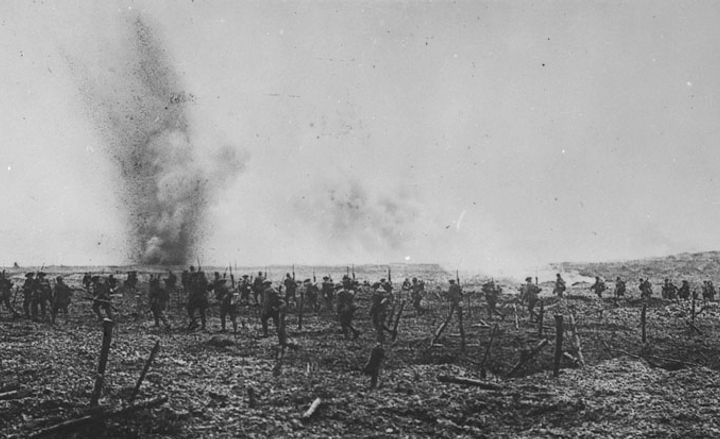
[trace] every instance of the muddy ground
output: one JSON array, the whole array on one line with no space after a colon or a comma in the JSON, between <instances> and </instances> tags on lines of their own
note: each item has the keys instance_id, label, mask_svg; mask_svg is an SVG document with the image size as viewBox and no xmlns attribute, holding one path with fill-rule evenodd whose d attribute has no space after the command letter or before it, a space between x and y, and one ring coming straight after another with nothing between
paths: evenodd
<instances>
[{"instance_id":1,"label":"muddy ground","mask_svg":"<svg viewBox=\"0 0 720 439\"><path fill-rule=\"evenodd\" d=\"M590 295L585 286L572 287L564 301L549 296L550 284L544 285L544 333L516 301L516 287L506 284L501 311L507 316L488 318L483 298L473 293L465 302L466 352L460 352L460 336L455 320L433 346L432 335L448 313L447 305L429 294L428 311L420 316L408 305L400 323L398 340L386 345L386 358L378 389L368 389L369 379L361 373L376 340L367 314L368 297L359 297L356 324L363 334L356 340L344 340L332 313L306 314L300 331L294 314L287 315L288 335L300 348L288 351L276 376L277 337L263 338L254 309L244 309L238 334L220 334L217 307L212 310L208 331L186 331L187 320L179 299L172 300L169 315L173 330L155 329L148 310L136 315L136 299L128 295L114 299L118 308L101 405L116 409L124 406L156 340L162 345L136 400L167 396L167 403L126 416L116 416L59 434L54 437L162 438L279 437L706 437L720 436L718 329L720 311L716 303L697 303L693 322L691 304L651 299L647 305L647 343L643 343L639 326L642 304L636 291L620 303ZM87 414L103 332L87 301L76 296L70 316L59 316L56 325L13 318L3 310L0 316L0 437L24 437L56 423ZM582 345L583 369L565 357L559 377L552 377L556 313L567 323L573 315ZM484 380L497 385L489 389L438 382L440 374ZM506 374L544 338L550 342L512 376ZM570 329L565 325L563 350L577 359ZM323 402L311 419L303 420L300 416L317 397ZM439 280L445 273L422 273ZM493 326L499 328L488 351ZM466 285L466 290L479 290L478 286Z\"/></svg>"}]
</instances>

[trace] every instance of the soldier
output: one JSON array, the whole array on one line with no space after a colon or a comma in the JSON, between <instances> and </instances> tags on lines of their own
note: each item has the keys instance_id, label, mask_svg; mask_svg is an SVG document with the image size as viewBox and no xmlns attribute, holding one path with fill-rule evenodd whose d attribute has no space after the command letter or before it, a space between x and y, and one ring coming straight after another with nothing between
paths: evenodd
<instances>
[{"instance_id":1,"label":"soldier","mask_svg":"<svg viewBox=\"0 0 720 439\"><path fill-rule=\"evenodd\" d=\"M332 310L334 298L334 284L331 278L327 276L325 276L321 285L321 289L320 293L325 303L325 310L328 311Z\"/></svg>"},{"instance_id":2,"label":"soldier","mask_svg":"<svg viewBox=\"0 0 720 439\"><path fill-rule=\"evenodd\" d=\"M284 280L285 292L285 298L287 303L295 303L296 299L296 293L297 285L295 279L288 272Z\"/></svg>"},{"instance_id":3,"label":"soldier","mask_svg":"<svg viewBox=\"0 0 720 439\"><path fill-rule=\"evenodd\" d=\"M92 308L101 322L103 319L99 309L103 309L108 319L112 320L112 306L110 300L111 299L109 286L107 282L103 277L96 276L93 277L91 287L94 293L93 304Z\"/></svg>"},{"instance_id":4,"label":"soldier","mask_svg":"<svg viewBox=\"0 0 720 439\"><path fill-rule=\"evenodd\" d=\"M83 277L82 282L83 285L85 289L88 294L90 292L90 288L92 281L92 276L90 272L86 272Z\"/></svg>"},{"instance_id":5,"label":"soldier","mask_svg":"<svg viewBox=\"0 0 720 439\"><path fill-rule=\"evenodd\" d=\"M200 268L196 273L191 265L190 269L188 285L189 289L189 293L187 309L190 320L189 329L192 330L197 328L197 322L195 318L195 312L198 311L201 322L201 329L206 329L206 311L209 305L207 296L208 286L208 282L204 273Z\"/></svg>"},{"instance_id":6,"label":"soldier","mask_svg":"<svg viewBox=\"0 0 720 439\"><path fill-rule=\"evenodd\" d=\"M64 281L61 276L57 276L52 296L51 315L51 321L54 325L58 311L62 310L67 319L69 312L69 306L71 302L72 290Z\"/></svg>"},{"instance_id":7,"label":"soldier","mask_svg":"<svg viewBox=\"0 0 720 439\"><path fill-rule=\"evenodd\" d=\"M276 330L280 330L280 317L281 307L283 310L286 304L276 289L272 287L272 282L269 280L264 280L263 283L264 288L262 298L262 307L261 322L264 336L268 337L268 320L272 317Z\"/></svg>"},{"instance_id":8,"label":"soldier","mask_svg":"<svg viewBox=\"0 0 720 439\"><path fill-rule=\"evenodd\" d=\"M686 279L681 282L681 286L678 291L678 295L680 299L684 300L688 300L690 296L690 288L689 283Z\"/></svg>"},{"instance_id":9,"label":"soldier","mask_svg":"<svg viewBox=\"0 0 720 439\"><path fill-rule=\"evenodd\" d=\"M172 329L164 314L169 298L169 294L167 290L162 288L160 282L160 275L152 275L151 273L150 277L148 291L148 296L150 307L154 320L154 327L158 328L160 325L160 321L162 321L168 331Z\"/></svg>"},{"instance_id":10,"label":"soldier","mask_svg":"<svg viewBox=\"0 0 720 439\"><path fill-rule=\"evenodd\" d=\"M349 335L350 330L353 334L353 339L357 339L359 332L352 325L354 314L356 307L354 303L354 295L351 291L344 288L342 284L338 284L335 288L336 289L337 305L337 314L345 339L347 339Z\"/></svg>"},{"instance_id":11,"label":"soldier","mask_svg":"<svg viewBox=\"0 0 720 439\"><path fill-rule=\"evenodd\" d=\"M184 292L188 292L189 291L190 281L190 271L188 270L183 270L181 273L181 285ZM192 266L189 268L193 268Z\"/></svg>"},{"instance_id":12,"label":"soldier","mask_svg":"<svg viewBox=\"0 0 720 439\"><path fill-rule=\"evenodd\" d=\"M496 307L499 297L502 292L502 288L498 285L497 285L492 278L490 281L485 283L481 288L481 291L485 293L485 297L488 307L488 317L491 319L495 313L504 317L504 316L497 311Z\"/></svg>"},{"instance_id":13,"label":"soldier","mask_svg":"<svg viewBox=\"0 0 720 439\"><path fill-rule=\"evenodd\" d=\"M620 276L618 276L615 282L615 286L614 295L616 299L624 296L626 292L626 285L625 281L622 280Z\"/></svg>"},{"instance_id":14,"label":"soldier","mask_svg":"<svg viewBox=\"0 0 720 439\"><path fill-rule=\"evenodd\" d=\"M249 275L245 274L240 282L238 288L240 296L240 302L245 305L248 305L250 302L250 295L252 291L251 284L249 280Z\"/></svg>"},{"instance_id":15,"label":"soldier","mask_svg":"<svg viewBox=\"0 0 720 439\"><path fill-rule=\"evenodd\" d=\"M221 332L226 332L226 319L229 315L233 328L233 332L237 334L237 318L238 314L236 301L232 292L227 287L226 279L220 279L214 286L216 297L220 305Z\"/></svg>"},{"instance_id":16,"label":"soldier","mask_svg":"<svg viewBox=\"0 0 720 439\"><path fill-rule=\"evenodd\" d=\"M412 285L411 281L407 278L405 278L401 286L401 297L407 297L412 291Z\"/></svg>"},{"instance_id":17,"label":"soldier","mask_svg":"<svg viewBox=\"0 0 720 439\"><path fill-rule=\"evenodd\" d=\"M538 296L541 290L538 286L532 283L532 277L526 277L526 284L522 286L521 291L521 301L526 302L528 307L529 315L530 322L533 322L533 317L537 317L537 315L534 311L534 308L539 298Z\"/></svg>"},{"instance_id":18,"label":"soldier","mask_svg":"<svg viewBox=\"0 0 720 439\"><path fill-rule=\"evenodd\" d=\"M262 271L258 271L258 275L254 279L252 285L252 289L255 301L255 305L259 306L261 302L260 303L260 299L264 291L264 283L265 279L263 275Z\"/></svg>"},{"instance_id":19,"label":"soldier","mask_svg":"<svg viewBox=\"0 0 720 439\"><path fill-rule=\"evenodd\" d=\"M661 292L662 297L665 299L673 300L676 298L677 288L667 277L664 281Z\"/></svg>"},{"instance_id":20,"label":"soldier","mask_svg":"<svg viewBox=\"0 0 720 439\"><path fill-rule=\"evenodd\" d=\"M386 332L393 333L385 324L389 304L388 293L379 282L373 285L373 290L372 303L369 312L373 326L376 331L378 344L384 343L385 337L384 333Z\"/></svg>"},{"instance_id":21,"label":"soldier","mask_svg":"<svg viewBox=\"0 0 720 439\"><path fill-rule=\"evenodd\" d=\"M22 289L23 293L23 310L26 318L30 318L30 306L32 302L35 288L35 284L34 273L25 273L25 279Z\"/></svg>"},{"instance_id":22,"label":"soldier","mask_svg":"<svg viewBox=\"0 0 720 439\"><path fill-rule=\"evenodd\" d=\"M0 302L4 304L7 309L11 312L14 318L21 316L14 308L12 304L12 281L6 277L5 269L0 274Z\"/></svg>"},{"instance_id":23,"label":"soldier","mask_svg":"<svg viewBox=\"0 0 720 439\"><path fill-rule=\"evenodd\" d=\"M640 278L640 283L639 288L641 292L641 297L643 298L647 298L651 297L652 293L652 286L648 279L642 280L644 279Z\"/></svg>"},{"instance_id":24,"label":"soldier","mask_svg":"<svg viewBox=\"0 0 720 439\"><path fill-rule=\"evenodd\" d=\"M603 280L598 276L595 277L595 282L590 288L590 290L593 290L596 295L597 295L599 299L602 299L602 293L607 289L605 284Z\"/></svg>"},{"instance_id":25,"label":"soldier","mask_svg":"<svg viewBox=\"0 0 720 439\"><path fill-rule=\"evenodd\" d=\"M557 295L558 297L562 298L566 289L566 284L560 273L557 273L556 276L555 286L553 292L553 294Z\"/></svg>"},{"instance_id":26,"label":"soldier","mask_svg":"<svg viewBox=\"0 0 720 439\"><path fill-rule=\"evenodd\" d=\"M704 283L702 291L703 298L704 300L713 301L716 293L716 291L712 282L712 281L708 280L703 282Z\"/></svg>"},{"instance_id":27,"label":"soldier","mask_svg":"<svg viewBox=\"0 0 720 439\"><path fill-rule=\"evenodd\" d=\"M138 282L137 273L137 271L132 271L128 272L127 277L124 284L125 287L128 292L133 293L136 291Z\"/></svg>"},{"instance_id":28,"label":"soldier","mask_svg":"<svg viewBox=\"0 0 720 439\"><path fill-rule=\"evenodd\" d=\"M38 306L40 310L40 315L43 319L46 317L47 305L50 300L52 289L49 281L45 278L46 274L43 272L38 272L35 281L33 294L33 298L31 304L31 310L33 319L37 319L38 315Z\"/></svg>"},{"instance_id":29,"label":"soldier","mask_svg":"<svg viewBox=\"0 0 720 439\"><path fill-rule=\"evenodd\" d=\"M344 275L342 281L342 286L347 290L355 290L355 281L348 276L349 275Z\"/></svg>"},{"instance_id":30,"label":"soldier","mask_svg":"<svg viewBox=\"0 0 720 439\"><path fill-rule=\"evenodd\" d=\"M412 280L411 289L411 296L414 308L417 314L420 315L424 314L425 310L422 306L422 302L424 293L424 282L420 281L420 283L417 278L414 277Z\"/></svg>"},{"instance_id":31,"label":"soldier","mask_svg":"<svg viewBox=\"0 0 720 439\"><path fill-rule=\"evenodd\" d=\"M304 279L305 295L305 301L309 309L313 311L317 312L319 308L319 300L318 302L319 290L317 285L312 282L311 279Z\"/></svg>"}]
</instances>

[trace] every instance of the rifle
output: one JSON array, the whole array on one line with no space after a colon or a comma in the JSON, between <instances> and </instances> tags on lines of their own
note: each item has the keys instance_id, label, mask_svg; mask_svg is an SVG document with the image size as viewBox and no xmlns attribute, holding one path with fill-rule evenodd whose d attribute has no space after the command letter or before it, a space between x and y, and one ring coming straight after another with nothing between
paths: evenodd
<instances>
[{"instance_id":1,"label":"rifle","mask_svg":"<svg viewBox=\"0 0 720 439\"><path fill-rule=\"evenodd\" d=\"M352 266L352 277L353 281L356 279L354 267L354 263Z\"/></svg>"},{"instance_id":2,"label":"rifle","mask_svg":"<svg viewBox=\"0 0 720 439\"><path fill-rule=\"evenodd\" d=\"M391 268L392 267L388 266L388 281L391 285L392 283Z\"/></svg>"},{"instance_id":3,"label":"rifle","mask_svg":"<svg viewBox=\"0 0 720 439\"><path fill-rule=\"evenodd\" d=\"M313 279L313 283L316 283L316 279L315 268L313 267L312 275Z\"/></svg>"},{"instance_id":4,"label":"rifle","mask_svg":"<svg viewBox=\"0 0 720 439\"><path fill-rule=\"evenodd\" d=\"M348 277L349 279L350 275L350 267L348 266L346 266L346 277Z\"/></svg>"},{"instance_id":5,"label":"rifle","mask_svg":"<svg viewBox=\"0 0 720 439\"><path fill-rule=\"evenodd\" d=\"M295 280L295 267L293 263L292 268L292 278L294 282Z\"/></svg>"},{"instance_id":6,"label":"rifle","mask_svg":"<svg viewBox=\"0 0 720 439\"><path fill-rule=\"evenodd\" d=\"M198 270L197 270L198 272L201 271L201 266L199 256L196 257L198 265Z\"/></svg>"}]
</instances>

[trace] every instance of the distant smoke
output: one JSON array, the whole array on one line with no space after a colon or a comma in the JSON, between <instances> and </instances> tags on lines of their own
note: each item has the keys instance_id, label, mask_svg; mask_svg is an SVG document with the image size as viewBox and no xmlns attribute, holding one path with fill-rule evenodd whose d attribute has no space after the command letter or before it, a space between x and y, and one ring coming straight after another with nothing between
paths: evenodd
<instances>
[{"instance_id":1,"label":"distant smoke","mask_svg":"<svg viewBox=\"0 0 720 439\"><path fill-rule=\"evenodd\" d=\"M168 55L150 26L138 17L130 27L130 35L110 60L95 60L83 65L69 58L72 69L81 81L81 90L91 118L106 141L110 155L119 167L122 184L122 200L128 215L129 242L132 260L149 264L183 264L191 260L203 228L206 208L212 200L211 194L243 169L245 158L232 146L197 145L197 138L208 133L197 133L188 111L195 98L184 90Z\"/></svg>"},{"instance_id":2,"label":"distant smoke","mask_svg":"<svg viewBox=\"0 0 720 439\"><path fill-rule=\"evenodd\" d=\"M321 239L328 243L332 243L333 247L354 252L361 251L369 255L382 255L386 257L399 257L403 251L419 237L417 232L422 229L423 215L420 207L412 195L402 190L392 192L374 193L356 180L348 182L326 182L324 188L312 190L312 199L308 201L307 197L295 206L298 216L309 225L314 226Z\"/></svg>"}]
</instances>

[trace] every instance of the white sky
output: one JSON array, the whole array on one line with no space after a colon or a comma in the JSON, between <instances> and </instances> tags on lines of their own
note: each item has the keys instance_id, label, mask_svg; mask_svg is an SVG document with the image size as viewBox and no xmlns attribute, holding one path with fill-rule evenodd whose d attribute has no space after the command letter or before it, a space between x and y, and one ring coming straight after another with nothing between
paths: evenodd
<instances>
[{"instance_id":1,"label":"white sky","mask_svg":"<svg viewBox=\"0 0 720 439\"><path fill-rule=\"evenodd\" d=\"M718 181L720 169L720 3L708 1L555 2L196 2L0 2L0 187L4 193L0 224L0 263L125 263L125 230L116 169L102 150L102 142L87 115L66 60L73 59L99 70L126 36L127 22L140 13L165 44L187 92L197 97L192 109L204 128L229 141L249 157L246 171L216 197L199 254L207 262L249 264L294 263L352 263L398 261L436 262L489 272L507 271L551 261L622 259L720 247ZM361 193L358 211L347 207L353 193Z\"/></svg>"}]
</instances>

